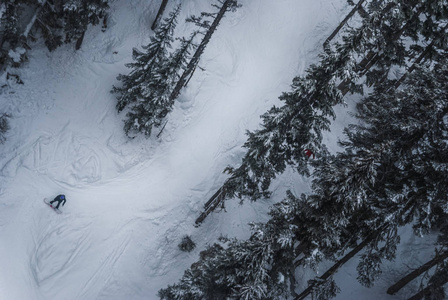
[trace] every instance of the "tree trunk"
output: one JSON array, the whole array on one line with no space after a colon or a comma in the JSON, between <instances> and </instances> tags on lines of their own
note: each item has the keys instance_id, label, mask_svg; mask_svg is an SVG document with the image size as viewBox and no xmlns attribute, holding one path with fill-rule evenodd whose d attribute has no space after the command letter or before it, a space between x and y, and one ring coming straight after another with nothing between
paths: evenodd
<instances>
[{"instance_id":1,"label":"tree trunk","mask_svg":"<svg viewBox=\"0 0 448 300\"><path fill-rule=\"evenodd\" d=\"M407 275L401 279L396 283L390 287L388 288L387 293L391 295L393 295L410 282L425 272L441 262L448 257L448 251L446 251L435 257L431 260L424 264L420 267Z\"/></svg>"},{"instance_id":2,"label":"tree trunk","mask_svg":"<svg viewBox=\"0 0 448 300\"><path fill-rule=\"evenodd\" d=\"M80 49L85 35L85 30L78 39L75 46L75 50L79 50Z\"/></svg>"},{"instance_id":3,"label":"tree trunk","mask_svg":"<svg viewBox=\"0 0 448 300\"><path fill-rule=\"evenodd\" d=\"M434 39L429 45L425 47L425 49L421 54L414 62L412 65L406 72L395 84L395 88L397 88L401 85L408 75L409 74L415 69L418 64L420 64L424 57L426 57L428 54L432 49L436 41L436 39ZM448 23L443 29L443 31L446 31L448 28Z\"/></svg>"},{"instance_id":4,"label":"tree trunk","mask_svg":"<svg viewBox=\"0 0 448 300\"><path fill-rule=\"evenodd\" d=\"M196 227L200 225L203 221L219 204L223 202L226 197L226 193L222 186L204 205L204 210L198 218L196 219L195 224Z\"/></svg>"},{"instance_id":5,"label":"tree trunk","mask_svg":"<svg viewBox=\"0 0 448 300\"><path fill-rule=\"evenodd\" d=\"M157 27L160 20L161 19L165 9L168 2L168 0L162 0L162 3L159 9L155 19L151 27L152 30L154 31Z\"/></svg>"},{"instance_id":6,"label":"tree trunk","mask_svg":"<svg viewBox=\"0 0 448 300\"><path fill-rule=\"evenodd\" d=\"M28 23L22 35L23 36L26 38L28 38L29 33L33 27L35 23L38 16L43 8L47 3L47 0L42 0L44 1L41 1L40 5L36 10L33 16L29 22Z\"/></svg>"},{"instance_id":7,"label":"tree trunk","mask_svg":"<svg viewBox=\"0 0 448 300\"><path fill-rule=\"evenodd\" d=\"M436 286L433 284L428 285L428 286L416 294L409 298L407 299L410 300L419 300L425 297L426 296L430 296L431 294L431 290L435 289L433 288L441 287L448 282L448 277L446 277L441 283Z\"/></svg>"},{"instance_id":8,"label":"tree trunk","mask_svg":"<svg viewBox=\"0 0 448 300\"><path fill-rule=\"evenodd\" d=\"M324 47L325 48L329 43L336 35L340 30L348 21L361 7L365 0L360 0L354 7L351 11L338 26L326 40L323 45Z\"/></svg>"},{"instance_id":9,"label":"tree trunk","mask_svg":"<svg viewBox=\"0 0 448 300\"><path fill-rule=\"evenodd\" d=\"M372 241L382 232L390 225L383 225L369 236L351 251L325 272L322 276L318 277L319 280L314 281L313 283L308 286L308 288L303 291L300 295L295 298L295 300L302 300L306 297L312 292L314 288L322 284L335 273L339 270L338 269L352 258L366 246Z\"/></svg>"},{"instance_id":10,"label":"tree trunk","mask_svg":"<svg viewBox=\"0 0 448 300\"><path fill-rule=\"evenodd\" d=\"M222 19L230 4L236 0L226 0L222 5L217 15L204 37L200 44L196 50L186 69L181 76L174 89L170 96L170 101L174 101L179 95L181 90L185 83L188 77L193 71L197 65L202 54L211 38L211 37L219 24L220 20Z\"/></svg>"}]
</instances>

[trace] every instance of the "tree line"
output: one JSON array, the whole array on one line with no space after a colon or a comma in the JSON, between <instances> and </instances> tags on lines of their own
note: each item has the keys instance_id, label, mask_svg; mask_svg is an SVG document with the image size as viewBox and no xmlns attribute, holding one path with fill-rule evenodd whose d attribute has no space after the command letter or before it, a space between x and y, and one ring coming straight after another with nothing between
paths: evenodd
<instances>
[{"instance_id":1,"label":"tree line","mask_svg":"<svg viewBox=\"0 0 448 300\"><path fill-rule=\"evenodd\" d=\"M215 10L211 12L203 12L198 16L191 16L185 20L194 24L197 29L193 30L189 37L182 37L174 38L174 32L182 4L177 5L167 18L163 19L155 30L149 44L142 47L143 51L133 48L133 62L126 65L131 70L129 74L120 74L117 78L121 85L113 87L111 92L117 95L117 106L118 113L126 109L126 115L124 129L126 134L131 137L141 133L147 136L152 134L154 128L159 128L158 138L167 122L167 116L172 110L175 101L178 97L182 88L185 87L193 74L206 47L226 12L235 10L240 6L236 0L219 0L211 5ZM173 43L176 39L178 47L172 51ZM164 9L163 2L160 9Z\"/></svg>"},{"instance_id":2,"label":"tree line","mask_svg":"<svg viewBox=\"0 0 448 300\"><path fill-rule=\"evenodd\" d=\"M288 167L294 167L300 175L312 177L312 193L299 195L288 192L285 199L271 207L269 222L250 224L252 235L246 240L223 238L200 253L199 260L189 268L178 282L159 291L160 299L304 299L310 296L314 299L331 299L340 291L333 276L346 262L357 259L358 283L370 288L382 274L382 264L395 258L400 240L398 229L404 226L412 227L417 236L438 232L433 257L415 270L398 270L404 276L386 290L393 295L420 276L422 284L412 299L445 299L444 285L448 280L447 255L448 185L448 64L447 38L448 4L433 0L417 1L369 0L355 6L352 15L358 12L361 20L358 26L343 26L325 44L319 62L309 67L305 75L294 78L289 92L284 92L280 97L283 105L273 107L263 115L261 129L248 133L248 139L244 146L247 150L239 167L228 167L230 177L207 204L212 206L234 197L256 200L270 195L270 182ZM343 150L337 153L330 153L322 142L323 131L328 131L331 120L335 117L333 106L343 103L343 95L348 92L360 94L355 114L358 122L345 127L345 139L339 142ZM298 268L316 269L323 260L335 263L327 270L308 282L308 287L300 291L297 287L303 281L295 275ZM371 92L364 96L365 86L370 86ZM309 150L316 155L316 159L309 158Z\"/></svg>"},{"instance_id":3,"label":"tree line","mask_svg":"<svg viewBox=\"0 0 448 300\"><path fill-rule=\"evenodd\" d=\"M105 27L109 5L109 0L44 0L40 1L32 0L4 0L0 5L1 18L0 19L0 72L4 71L7 66L17 67L27 60L27 51L31 49L32 42L42 39L49 50L52 51L64 43L76 42L76 49L80 49L84 35L89 25L98 25L102 19Z\"/></svg>"}]
</instances>

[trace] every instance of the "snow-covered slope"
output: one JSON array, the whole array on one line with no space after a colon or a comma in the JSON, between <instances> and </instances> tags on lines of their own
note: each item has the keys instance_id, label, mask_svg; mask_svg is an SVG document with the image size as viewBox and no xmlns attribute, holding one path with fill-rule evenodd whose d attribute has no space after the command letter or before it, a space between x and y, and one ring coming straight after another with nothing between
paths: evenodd
<instances>
[{"instance_id":1,"label":"snow-covered slope","mask_svg":"<svg viewBox=\"0 0 448 300\"><path fill-rule=\"evenodd\" d=\"M221 233L241 237L249 236L247 222L266 219L266 211L271 202L282 198L287 188L301 191L307 188L307 182L289 171L275 183L273 199L239 207L236 201L228 203L227 213L212 214L199 229L192 226L201 209L202 205L227 177L220 172L228 165L237 165L244 151L241 147L246 138L245 130L258 128L260 115L273 105L282 91L287 91L292 78L305 70L321 50L321 43L348 11L346 1L310 0L272 0L240 1L244 6L234 13L228 13L214 35L201 60L200 65L189 85L182 93L160 139L138 137L132 140L126 138L122 130L121 116L116 113L114 96L109 93L117 75L128 71L124 64L131 61L131 48L147 44L151 35L150 26L158 9L159 1L123 0L112 2L110 25L104 34L98 26L87 31L82 50L75 51L73 45L66 45L50 53L41 45L34 45L29 62L23 69L15 70L26 84L18 86L11 82L1 93L0 110L12 114L11 127L6 144L1 146L0 245L0 299L156 299L157 290L178 279L204 246L215 241ZM187 36L192 26L183 22L185 16L211 10L209 1L189 0L184 2L176 34ZM42 202L43 198L55 196L63 192L69 199L61 215L57 215ZM192 253L183 253L176 247L184 234L190 234L198 246ZM328 141L334 144L338 136L334 134ZM167 11L171 9L177 1L170 1ZM336 123L335 132L341 128Z\"/></svg>"}]
</instances>

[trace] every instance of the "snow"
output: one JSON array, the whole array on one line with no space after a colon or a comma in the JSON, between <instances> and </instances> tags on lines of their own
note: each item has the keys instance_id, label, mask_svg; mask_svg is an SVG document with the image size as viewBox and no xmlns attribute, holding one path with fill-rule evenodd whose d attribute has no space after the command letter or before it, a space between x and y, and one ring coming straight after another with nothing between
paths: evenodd
<instances>
[{"instance_id":1,"label":"snow","mask_svg":"<svg viewBox=\"0 0 448 300\"><path fill-rule=\"evenodd\" d=\"M242 1L243 7L225 16L206 49L195 75L178 100L160 139L139 137L129 141L123 134L121 117L116 113L114 96L109 92L118 74L130 72L124 65L132 60L132 48L148 44L151 33L150 27L157 12L158 1L132 0L112 2L108 29L103 33L99 26L90 28L79 51L74 51L74 45L64 45L50 54L43 44L34 45L27 66L14 70L26 84L18 85L11 81L0 92L0 111L11 114L11 127L0 156L0 299L155 299L159 289L178 280L189 265L197 259L198 253L222 234L244 238L249 236L248 222L267 220L266 212L271 204L283 198L288 188L297 194L309 190L309 179L301 177L289 170L273 183L273 198L241 206L235 201L228 201L225 212L210 215L199 229L192 226L206 200L217 190L227 177L222 171L228 165L237 166L244 152L245 131L258 128L260 121L259 116L278 101L277 96L288 90L292 77L303 72L309 64L315 61L325 39L349 10L345 0L331 1L317 0ZM176 35L188 36L192 26L183 22L187 15L212 10L207 1L184 1ZM337 149L336 143L348 118L345 114L348 108L341 106L336 110L341 117L332 126L332 133L324 138L330 149ZM54 197L62 192L68 199L61 215L57 215L41 202L44 197ZM185 234L190 234L197 247L190 253L183 253L176 247ZM342 282L352 282L356 275L350 274ZM166 13L174 7L173 1L168 4Z\"/></svg>"},{"instance_id":2,"label":"snow","mask_svg":"<svg viewBox=\"0 0 448 300\"><path fill-rule=\"evenodd\" d=\"M20 63L21 61L21 56L27 51L24 48L20 47L17 48L13 50L11 48L8 52L8 56L16 63Z\"/></svg>"}]
</instances>

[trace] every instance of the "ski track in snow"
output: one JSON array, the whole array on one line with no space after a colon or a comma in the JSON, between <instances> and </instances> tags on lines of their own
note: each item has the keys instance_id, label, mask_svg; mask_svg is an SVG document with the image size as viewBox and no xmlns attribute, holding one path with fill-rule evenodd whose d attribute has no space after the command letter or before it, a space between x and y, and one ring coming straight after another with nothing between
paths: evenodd
<instances>
[{"instance_id":1,"label":"ski track in snow","mask_svg":"<svg viewBox=\"0 0 448 300\"><path fill-rule=\"evenodd\" d=\"M316 59L323 41L346 13L348 8L344 1L285 0L277 1L242 1L243 7L225 16L206 49L195 75L176 103L161 139L138 137L131 141L123 136L121 116L116 113L114 96L109 93L117 75L130 71L123 65L131 60L132 48L147 44L151 33L149 29L159 4L141 0L113 2L107 31L103 33L99 26L90 28L80 51L74 51L73 45L65 45L50 54L42 45L33 45L29 63L17 72L26 84L22 86L13 86L2 95L1 109L12 114L11 129L1 155L0 234L0 268L9 272L0 272L0 299L156 299L157 291L178 279L206 245L214 242L222 234L241 237L249 236L247 223L254 220L262 221L267 219L266 211L273 202L283 198L285 190L290 189L298 194L309 189L309 181L288 170L273 183L273 198L241 207L237 201L228 201L225 212L210 215L201 227L194 229L193 224L205 201L227 178L221 171L228 165L237 166L244 152L245 131L258 128L261 114L278 102L280 92L289 90L291 79ZM211 10L206 1L192 0L184 3L176 35L188 35L192 24L182 25L185 16ZM68 200L60 216L41 203L43 198L55 196L60 193L66 193ZM184 234L190 234L198 246L192 253L183 253L176 247ZM328 135L325 141L334 144L341 133L342 125L335 124L333 130L339 134ZM339 108L339 113L343 116L345 108ZM167 12L175 5L170 2Z\"/></svg>"}]
</instances>

